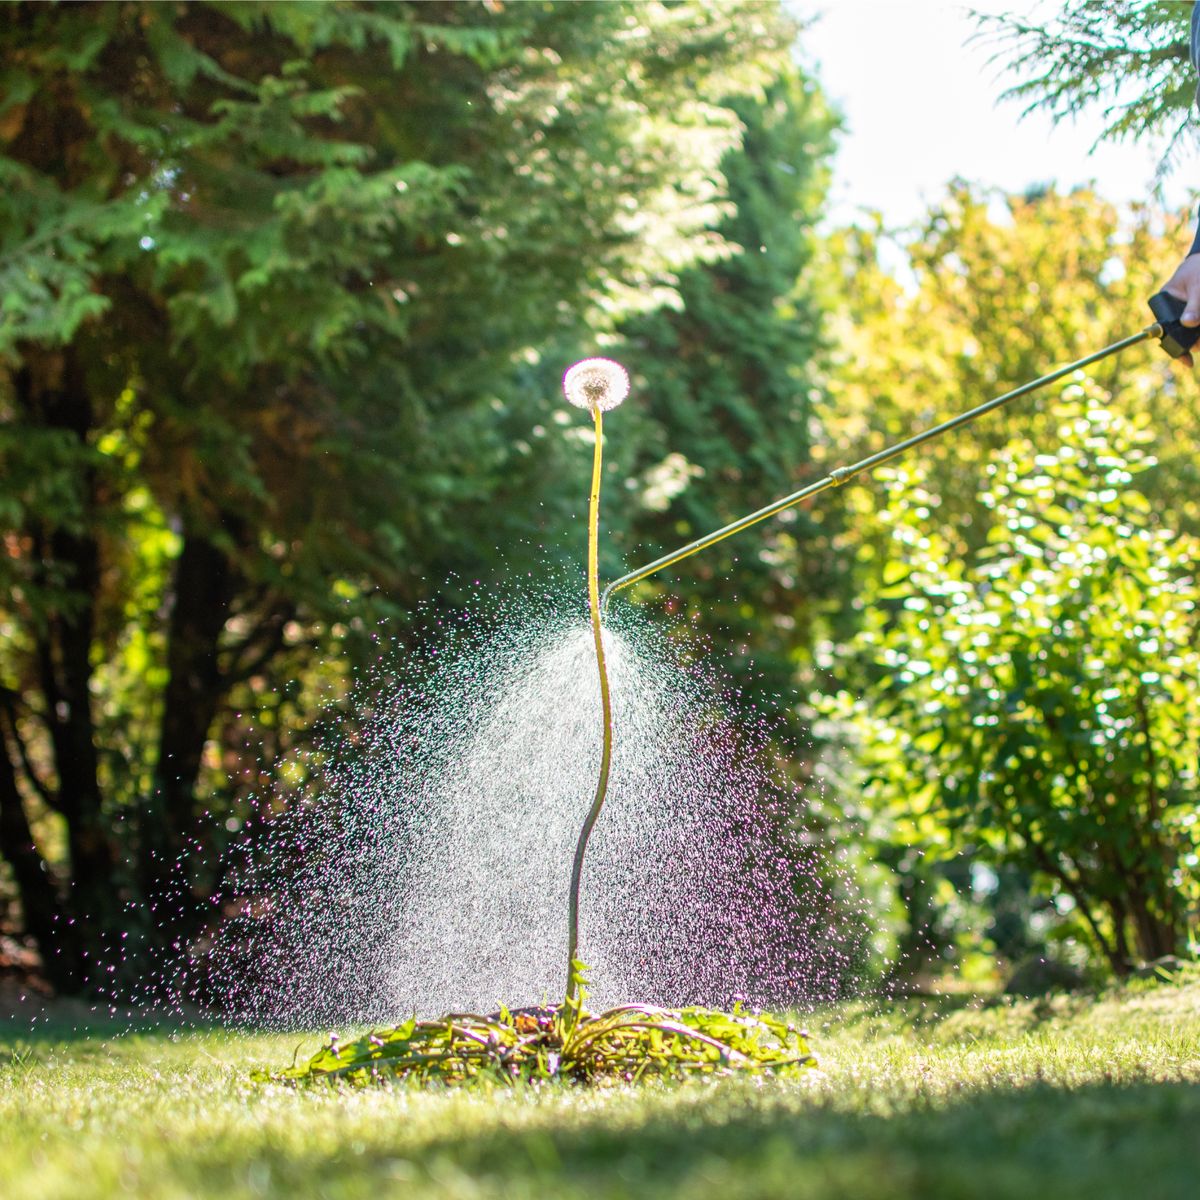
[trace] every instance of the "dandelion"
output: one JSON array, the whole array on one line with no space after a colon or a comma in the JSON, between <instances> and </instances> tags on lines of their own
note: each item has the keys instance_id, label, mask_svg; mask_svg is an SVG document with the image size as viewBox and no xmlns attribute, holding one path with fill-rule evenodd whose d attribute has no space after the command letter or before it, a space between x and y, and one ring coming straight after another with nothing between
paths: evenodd
<instances>
[{"instance_id":1,"label":"dandelion","mask_svg":"<svg viewBox=\"0 0 1200 1200\"><path fill-rule=\"evenodd\" d=\"M616 407L628 394L630 386L628 373L619 363L605 358L592 358L576 363L566 372L563 382L564 393L570 403L591 412L595 430L592 484L589 498L587 574L591 620L600 685L602 716L602 754L596 793L580 833L574 857L568 899L568 934L567 979L563 1006L568 1024L572 1024L582 1011L581 963L578 959L578 911L583 862L589 838L606 797L613 745L612 714L609 684L602 636L598 573L598 522L603 450L603 412Z\"/></svg>"},{"instance_id":2,"label":"dandelion","mask_svg":"<svg viewBox=\"0 0 1200 1200\"><path fill-rule=\"evenodd\" d=\"M582 360L570 367L564 376L563 383L564 394L571 404L595 413L611 410L621 403L629 393L630 383L627 371L618 363L609 359L599 357Z\"/></svg>"}]
</instances>

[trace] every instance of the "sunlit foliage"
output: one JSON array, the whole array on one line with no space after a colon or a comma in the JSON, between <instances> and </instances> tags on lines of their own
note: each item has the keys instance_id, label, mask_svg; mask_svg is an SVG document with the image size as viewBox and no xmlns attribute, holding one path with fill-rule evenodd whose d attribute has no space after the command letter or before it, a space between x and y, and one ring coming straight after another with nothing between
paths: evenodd
<instances>
[{"instance_id":1,"label":"sunlit foliage","mask_svg":"<svg viewBox=\"0 0 1200 1200\"><path fill-rule=\"evenodd\" d=\"M1146 301L1182 253L1180 242L1191 235L1183 218L1145 206L1123 211L1086 189L1008 196L957 181L914 230L855 230L844 236L842 317L835 325L840 355L820 417L829 442L816 447L822 457L866 454L1137 331L1152 320ZM1169 360L1150 345L1106 360L1088 370L1126 416L1151 413L1157 467L1138 481L1173 513L1180 528L1200 531L1200 481L1190 447L1200 423L1197 392L1172 371ZM977 501L977 480L994 452L1020 431L1051 447L1060 434L1051 410L1061 386L1030 396L919 452L940 508L950 549L960 555L983 543L992 517ZM858 541L870 528L876 493L867 485L851 493L858 521L848 536ZM880 566L863 563L868 577Z\"/></svg>"},{"instance_id":2,"label":"sunlit foliage","mask_svg":"<svg viewBox=\"0 0 1200 1200\"><path fill-rule=\"evenodd\" d=\"M834 706L862 721L858 753L867 795L896 818L898 836L932 847L983 849L993 861L1009 861L1036 875L1078 914L1114 969L1123 973L1135 962L1187 951L1200 892L1200 827L1196 807L1200 714L1193 697L1199 667L1200 594L1195 577L1200 543L1167 528L1132 482L1153 463L1144 452L1145 432L1107 408L1100 388L1076 386L1055 407L1059 445L1043 448L1020 436L996 454L980 482L980 502L995 515L987 542L970 566L949 551L935 504L919 468L898 467L889 483L884 522L895 548L871 614L852 647L873 679L861 701L844 694Z\"/></svg>"},{"instance_id":3,"label":"sunlit foliage","mask_svg":"<svg viewBox=\"0 0 1200 1200\"><path fill-rule=\"evenodd\" d=\"M1186 223L1145 207L1123 212L1085 190L1001 197L957 182L916 228L891 235L879 227L844 234L845 301L835 329L840 347L816 451L827 465L859 457L1137 330L1150 320L1145 301L1178 258ZM1063 384L1024 399L905 459L898 468L920 482L921 499L867 482L845 491L852 517L838 543L856 562L857 580L817 657L830 673L821 690L862 695L864 711L886 701L877 681L891 671L845 646L863 627L881 638L897 619L893 588L911 572L913 550L896 535L896 522L918 520L946 576L976 585L1003 525L985 487L998 456L1026 445L1025 459L1013 458L1011 471L1037 476L1037 455L1054 455L1078 439L1057 411ZM921 970L924 957L959 962L967 945L1021 956L1053 935L1101 944L1080 923L1078 904L1067 919L1061 911L1075 903L1058 884L1059 906L1029 893L1029 858L1008 862L1008 850L1022 843L1010 818L996 808L984 823L980 792L973 835L950 838L945 829L920 838L889 823L908 793L894 774L886 814L861 798L852 777L855 761L876 749L852 749L848 757L831 752L821 767L846 810L866 822L875 854L894 871L908 910L904 943L912 960L896 967L902 975ZM1194 536L1200 529L1195 447L1200 431L1196 392L1151 345L1105 361L1091 370L1105 408L1138 431L1141 466L1124 485L1132 504L1148 504L1151 526ZM907 744L914 794L921 795L949 752ZM933 848L969 849L966 859L937 865ZM1031 519L1040 519L1043 505L1033 496L1026 501ZM972 866L989 872L975 895ZM833 740L858 736L819 725ZM975 702L974 685L960 702L968 708Z\"/></svg>"}]
</instances>

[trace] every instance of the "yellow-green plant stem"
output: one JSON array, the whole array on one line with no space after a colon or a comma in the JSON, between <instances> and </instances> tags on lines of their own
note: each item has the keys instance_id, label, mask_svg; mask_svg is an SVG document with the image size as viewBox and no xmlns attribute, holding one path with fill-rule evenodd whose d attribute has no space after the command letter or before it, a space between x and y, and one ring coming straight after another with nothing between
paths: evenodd
<instances>
[{"instance_id":1,"label":"yellow-green plant stem","mask_svg":"<svg viewBox=\"0 0 1200 1200\"><path fill-rule=\"evenodd\" d=\"M598 578L598 529L599 501L602 473L603 427L601 411L597 408L593 411L595 426L595 443L592 480L589 501L588 550L588 588L590 613L600 685L602 717L602 751L600 769L595 796L580 833L574 857L569 891L567 980L565 994L567 1019L571 1020L576 1007L579 897L583 862L588 841L604 802L608 785L613 743L611 698L603 643Z\"/></svg>"}]
</instances>

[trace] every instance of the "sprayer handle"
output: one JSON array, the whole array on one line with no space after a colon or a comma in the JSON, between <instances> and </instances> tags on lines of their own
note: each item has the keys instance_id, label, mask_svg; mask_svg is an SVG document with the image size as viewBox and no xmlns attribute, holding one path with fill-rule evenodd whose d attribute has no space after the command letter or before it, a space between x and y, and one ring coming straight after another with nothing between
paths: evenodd
<instances>
[{"instance_id":1,"label":"sprayer handle","mask_svg":"<svg viewBox=\"0 0 1200 1200\"><path fill-rule=\"evenodd\" d=\"M1148 303L1156 320L1163 330L1160 342L1163 349L1172 357L1177 358L1187 353L1196 342L1200 340L1200 326L1194 327L1183 326L1179 321L1186 307L1186 302L1164 291L1160 291L1151 297Z\"/></svg>"}]
</instances>

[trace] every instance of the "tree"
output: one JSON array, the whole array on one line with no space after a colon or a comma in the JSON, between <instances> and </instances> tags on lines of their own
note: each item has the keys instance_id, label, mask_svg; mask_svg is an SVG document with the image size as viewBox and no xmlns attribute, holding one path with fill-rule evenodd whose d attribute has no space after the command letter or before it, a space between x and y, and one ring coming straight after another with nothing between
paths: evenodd
<instances>
[{"instance_id":1,"label":"tree","mask_svg":"<svg viewBox=\"0 0 1200 1200\"><path fill-rule=\"evenodd\" d=\"M629 467L639 506L624 537L627 559L645 562L712 531L821 475L812 462L816 394L822 385L826 277L818 256L815 229L825 194L836 119L813 81L792 68L758 98L731 103L746 129L743 141L722 161L733 209L715 230L733 248L726 257L685 271L678 282L681 304L638 317L622 326L623 352L637 378L641 427L631 438L638 450ZM791 698L817 619L836 582L827 527L804 510L793 510L640 585L643 593L662 598L673 622L730 651L728 670L743 699L776 717L792 715Z\"/></svg>"},{"instance_id":2,"label":"tree","mask_svg":"<svg viewBox=\"0 0 1200 1200\"><path fill-rule=\"evenodd\" d=\"M1086 190L1005 196L955 183L917 228L895 236L878 227L841 235L846 295L834 325L839 349L818 418L825 435L815 448L829 466L856 459L1132 332L1150 319L1144 301L1179 254L1170 230L1175 218L1143 205L1123 212ZM921 495L904 492L910 515L935 537L948 567L974 580L997 528L996 509L983 503L980 487L1000 454L1021 443L1032 447L1027 472L1036 475L1035 454L1056 452L1063 438L1056 407L1062 383L991 414L969 427L907 455L898 466L920 478ZM1154 459L1128 485L1145 496L1164 527L1193 537L1200 531L1194 447L1200 426L1196 397L1150 344L1089 369L1113 411L1152 437L1143 450ZM889 669L851 650L859 630L896 620L890 588L909 571L910 550L894 536L893 500L877 478L843 490L848 517L838 545L854 564L854 584L834 620L834 639L817 651L821 692L861 694L868 705ZM864 753L858 727L818 720L818 732L849 750L844 769L830 749L817 767L845 811L861 810L876 857L892 867L905 893L926 898L946 870L926 839L914 843L891 809L879 812L861 798L854 764ZM922 752L914 765L919 772L933 769L934 756ZM1009 865L1010 892L1026 874ZM900 256L902 269L880 266L885 247L890 262ZM997 821L995 838L1016 837Z\"/></svg>"},{"instance_id":3,"label":"tree","mask_svg":"<svg viewBox=\"0 0 1200 1200\"><path fill-rule=\"evenodd\" d=\"M0 435L4 644L0 648L0 845L55 983L76 988L122 942L129 901L145 900L168 937L191 915L191 848L217 836L203 772L219 777L247 724L302 724L305 703L289 680L352 651L358 634L383 614L399 626L457 565L474 567L504 533L495 500L517 451L499 443L516 360L556 330L572 330L601 303L618 312L669 287L672 271L715 247L709 231L717 160L737 136L734 118L715 101L759 79L787 37L774 5L350 4L10 6L0 111Z\"/></svg>"},{"instance_id":4,"label":"tree","mask_svg":"<svg viewBox=\"0 0 1200 1200\"><path fill-rule=\"evenodd\" d=\"M942 844L1027 870L1075 908L1115 972L1125 975L1134 963L1186 951L1200 893L1200 831L1196 826L1200 713L1193 700L1200 594L1195 575L1200 543L1163 526L1131 480L1150 465L1142 447L1147 434L1112 411L1099 387L1076 385L1055 409L1063 439L1052 450L1020 437L998 454L980 498L997 516L975 571L948 553L919 470L898 468L891 486L887 520L899 547L877 609L853 647L879 674L860 702L843 694L838 704L865 722L859 753L867 793L876 807L895 813L912 841Z\"/></svg>"},{"instance_id":5,"label":"tree","mask_svg":"<svg viewBox=\"0 0 1200 1200\"><path fill-rule=\"evenodd\" d=\"M844 455L858 458L1137 331L1152 319L1145 302L1179 252L1168 230L1173 219L1146 205L1122 211L1085 189L1006 196L957 181L917 228L897 237L880 230L849 233L844 243L844 296L838 325L839 353L820 420ZM1188 444L1200 422L1196 398L1171 370L1170 360L1151 345L1101 361L1088 371L1112 395L1115 408L1129 416L1153 413L1158 466L1139 480L1183 530L1200 531L1194 456ZM1057 441L1053 388L1030 396L918 451L952 553L966 555L985 542L992 515L978 503L976 482L996 451L1022 430L1044 446ZM868 482L850 492L856 541L874 538L875 493ZM910 284L903 286L878 261L886 240L901 253ZM878 575L882 559L864 560L864 583Z\"/></svg>"},{"instance_id":6,"label":"tree","mask_svg":"<svg viewBox=\"0 0 1200 1200\"><path fill-rule=\"evenodd\" d=\"M1189 30L1190 6L1171 0L1143 0L1116 6L1101 0L1068 0L1043 22L1008 14L977 16L983 33L997 45L995 60L1008 60L1009 71L1023 77L1004 94L1026 104L1026 112L1042 107L1057 121L1069 117L1085 106L1100 105L1105 123L1102 139L1168 137L1159 170L1165 173L1178 149L1192 137L1189 111L1196 94L1195 72L1190 61Z\"/></svg>"}]
</instances>

